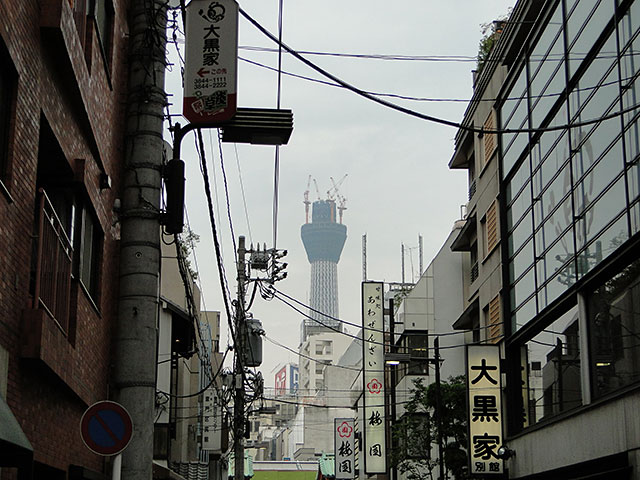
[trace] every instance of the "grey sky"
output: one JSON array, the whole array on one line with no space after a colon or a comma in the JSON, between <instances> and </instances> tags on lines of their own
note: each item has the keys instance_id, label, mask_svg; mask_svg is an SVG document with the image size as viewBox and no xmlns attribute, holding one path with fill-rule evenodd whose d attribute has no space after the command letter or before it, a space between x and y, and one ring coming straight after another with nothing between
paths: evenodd
<instances>
[{"instance_id":1,"label":"grey sky","mask_svg":"<svg viewBox=\"0 0 640 480\"><path fill-rule=\"evenodd\" d=\"M280 171L278 248L288 249L288 278L276 285L280 290L308 304L310 269L300 237L300 228L305 219L303 196L309 174L317 179L323 199L331 185L329 176L337 180L348 174L340 192L348 197L344 219L349 234L339 265L340 317L352 323L360 323L361 236L368 234L368 276L370 280L401 281L400 244L417 247L419 234L423 234L425 268L440 248L466 200L466 173L446 168L453 151L454 128L437 125L385 108L343 89L318 84L284 75L282 81L282 107L294 110L294 132L288 145L280 149ZM476 56L482 25L506 13L514 0L406 0L394 3L377 0L331 0L320 2L284 0L283 42L296 50L360 54ZM471 97L471 72L476 62L393 61L306 55L310 60L362 90L419 97L467 99ZM272 217L274 148L244 145L235 146L224 144L223 153L230 197L231 215L236 236L242 234L250 241L239 181L238 162L241 169L253 242L272 244ZM190 227L202 237L195 251L207 309L223 311L202 179L195 150L193 133L185 140L182 157L187 162L187 204ZM297 350L301 316L277 300L266 302L258 297L251 312L261 320L268 336ZM239 61L238 106L276 108L276 73ZM230 292L235 296L235 270L229 225L227 219L216 132L212 131L213 147L208 148L210 135L204 131L208 161L214 160L219 209L218 219ZM423 113L460 122L467 104L452 102L422 102L387 99ZM245 11L273 33L277 33L278 0L243 0L240 4ZM297 361L296 356L265 341L265 359L262 369L267 385L273 385L273 370L280 362ZM241 17L239 39L240 46L277 47ZM172 113L180 113L182 96L178 67L167 77L167 89L173 96ZM316 78L322 78L293 57L283 54L283 71ZM240 50L239 56L273 67L277 66L277 54ZM418 275L418 248L406 260L406 280ZM221 346L227 345L226 329L221 337ZM312 185L310 199L315 201L316 195Z\"/></svg>"}]
</instances>

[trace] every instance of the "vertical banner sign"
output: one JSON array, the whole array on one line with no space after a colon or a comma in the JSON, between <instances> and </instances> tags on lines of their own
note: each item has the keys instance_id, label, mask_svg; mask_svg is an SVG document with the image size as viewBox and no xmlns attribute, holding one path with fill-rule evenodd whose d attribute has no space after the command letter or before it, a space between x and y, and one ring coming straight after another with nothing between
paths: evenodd
<instances>
[{"instance_id":1,"label":"vertical banner sign","mask_svg":"<svg viewBox=\"0 0 640 480\"><path fill-rule=\"evenodd\" d=\"M235 115L237 106L237 61L238 39L238 5L235 0L191 0L186 9L186 24L183 114L188 121L195 124L223 122L229 120Z\"/></svg>"},{"instance_id":2,"label":"vertical banner sign","mask_svg":"<svg viewBox=\"0 0 640 480\"><path fill-rule=\"evenodd\" d=\"M489 345L469 345L467 349L467 375L469 406L470 472L474 474L490 475L503 473L503 461L497 457L498 450L502 445L501 375L499 346Z\"/></svg>"},{"instance_id":3,"label":"vertical banner sign","mask_svg":"<svg viewBox=\"0 0 640 480\"><path fill-rule=\"evenodd\" d=\"M215 451L221 452L222 448L222 408L221 403L214 389L211 388L205 391L203 400L202 409L203 414L202 419L202 450Z\"/></svg>"},{"instance_id":4,"label":"vertical banner sign","mask_svg":"<svg viewBox=\"0 0 640 480\"><path fill-rule=\"evenodd\" d=\"M384 373L384 338L383 331L384 325L383 300L383 283L371 282L362 282L363 326L363 384L364 414L363 418L364 426L364 445L363 450L365 473L369 474L386 473L386 435Z\"/></svg>"},{"instance_id":5,"label":"vertical banner sign","mask_svg":"<svg viewBox=\"0 0 640 480\"><path fill-rule=\"evenodd\" d=\"M354 420L349 418L334 418L334 436L335 480L350 480L355 478L355 437Z\"/></svg>"}]
</instances>

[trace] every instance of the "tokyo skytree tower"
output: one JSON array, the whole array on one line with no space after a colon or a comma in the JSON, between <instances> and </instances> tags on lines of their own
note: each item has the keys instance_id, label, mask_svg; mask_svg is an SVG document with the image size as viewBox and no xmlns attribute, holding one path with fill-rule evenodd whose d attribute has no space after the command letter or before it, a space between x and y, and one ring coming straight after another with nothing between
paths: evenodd
<instances>
[{"instance_id":1,"label":"tokyo skytree tower","mask_svg":"<svg viewBox=\"0 0 640 480\"><path fill-rule=\"evenodd\" d=\"M326 331L342 331L342 324L316 312L321 312L331 317L338 318L339 314L338 299L338 286L337 265L347 237L347 228L342 223L342 217L345 206L346 199L338 193L338 187L345 177L329 191L327 200L318 200L312 203L311 222L309 222L309 211L308 188L305 194L306 222L301 228L301 236L311 267L311 292L309 316L319 321L305 319L302 325L301 339L303 343L310 333Z\"/></svg>"}]
</instances>

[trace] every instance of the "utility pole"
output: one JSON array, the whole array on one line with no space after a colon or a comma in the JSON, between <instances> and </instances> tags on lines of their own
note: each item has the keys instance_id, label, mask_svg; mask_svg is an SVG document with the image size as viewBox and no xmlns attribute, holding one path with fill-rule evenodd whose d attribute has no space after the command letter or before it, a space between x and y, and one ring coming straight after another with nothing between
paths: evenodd
<instances>
[{"instance_id":1,"label":"utility pole","mask_svg":"<svg viewBox=\"0 0 640 480\"><path fill-rule=\"evenodd\" d=\"M235 316L235 360L234 373L235 391L234 414L234 480L244 480L244 443L245 421L244 415L245 403L245 397L243 367L243 358L245 346L245 337L246 327L244 305L244 290L246 279L246 258L245 237L240 235L239 239L237 255L237 300Z\"/></svg>"},{"instance_id":2,"label":"utility pole","mask_svg":"<svg viewBox=\"0 0 640 480\"><path fill-rule=\"evenodd\" d=\"M441 384L440 371L439 338L437 336L434 340L434 361L436 369L435 377L436 385L436 403L437 425L438 446L439 466L439 480L444 480L445 478L444 468L443 447L442 416L441 418L442 410Z\"/></svg>"},{"instance_id":3,"label":"utility pole","mask_svg":"<svg viewBox=\"0 0 640 480\"><path fill-rule=\"evenodd\" d=\"M160 219L161 175L163 152L163 126L166 97L164 83L166 64L165 50L166 40L167 2L163 0L131 0L129 12L129 71L127 109L125 128L125 164L123 169L118 316L114 344L114 364L113 383L115 399L125 407L132 417L134 434L122 458L122 478L129 480L150 480L152 476L154 415L155 410L157 321L158 309L160 258Z\"/></svg>"}]
</instances>

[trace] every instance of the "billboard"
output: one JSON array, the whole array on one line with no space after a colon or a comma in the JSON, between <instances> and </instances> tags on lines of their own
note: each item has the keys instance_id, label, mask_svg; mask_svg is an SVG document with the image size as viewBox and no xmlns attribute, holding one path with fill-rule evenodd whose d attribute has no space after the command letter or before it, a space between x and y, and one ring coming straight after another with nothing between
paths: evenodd
<instances>
[{"instance_id":1,"label":"billboard","mask_svg":"<svg viewBox=\"0 0 640 480\"><path fill-rule=\"evenodd\" d=\"M280 369L275 375L275 396L286 395L292 395L297 394L299 382L299 370L297 365L291 364L287 364Z\"/></svg>"},{"instance_id":2,"label":"billboard","mask_svg":"<svg viewBox=\"0 0 640 480\"><path fill-rule=\"evenodd\" d=\"M190 122L196 124L226 122L235 115L237 107L237 61L238 39L238 5L235 0L191 0L186 9L186 20L183 115Z\"/></svg>"}]
</instances>

